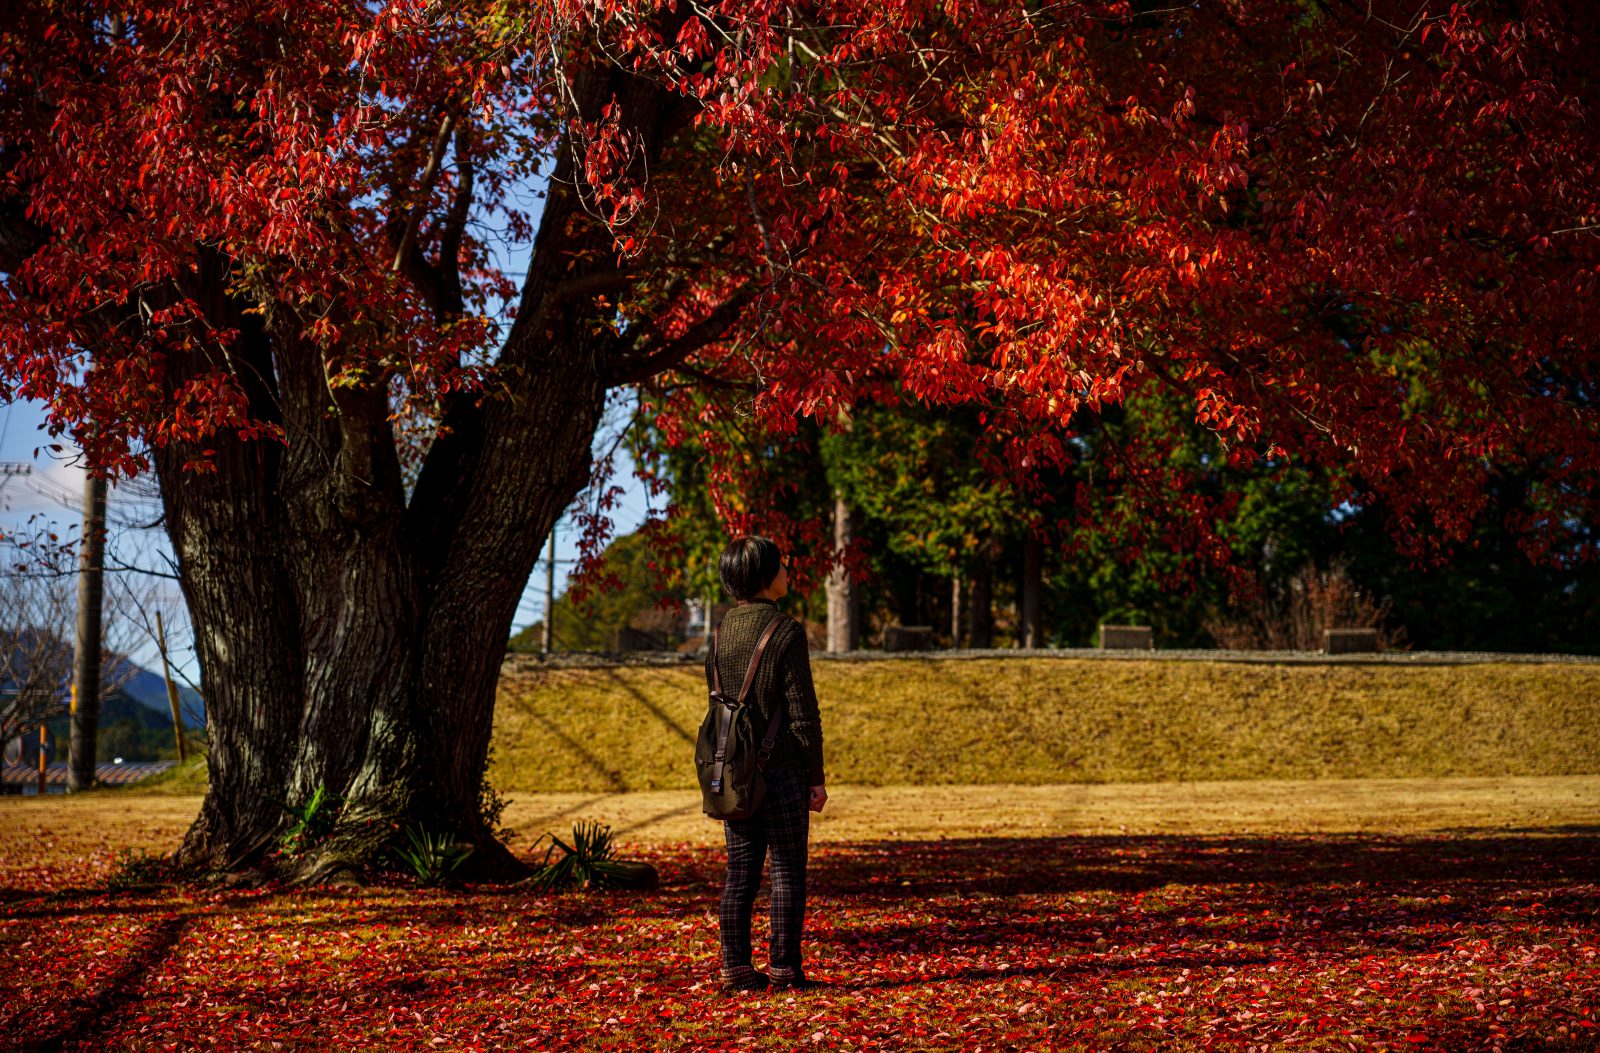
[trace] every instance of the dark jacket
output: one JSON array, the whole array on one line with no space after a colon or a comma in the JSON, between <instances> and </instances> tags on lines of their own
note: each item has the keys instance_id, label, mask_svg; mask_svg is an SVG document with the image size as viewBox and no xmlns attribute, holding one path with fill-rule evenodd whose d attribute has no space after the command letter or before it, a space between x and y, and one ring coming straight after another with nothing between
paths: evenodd
<instances>
[{"instance_id":1,"label":"dark jacket","mask_svg":"<svg viewBox=\"0 0 1600 1053\"><path fill-rule=\"evenodd\" d=\"M764 732L774 704L785 705L786 711L768 768L774 770L799 769L807 774L810 785L824 785L823 741L819 710L810 671L808 647L803 628L794 619L785 619L768 643L747 701L754 707L758 734ZM737 696L757 641L771 620L781 615L775 602L759 598L728 612L719 625L715 653L723 692L730 698ZM708 690L712 684L711 657L708 653L705 668Z\"/></svg>"}]
</instances>

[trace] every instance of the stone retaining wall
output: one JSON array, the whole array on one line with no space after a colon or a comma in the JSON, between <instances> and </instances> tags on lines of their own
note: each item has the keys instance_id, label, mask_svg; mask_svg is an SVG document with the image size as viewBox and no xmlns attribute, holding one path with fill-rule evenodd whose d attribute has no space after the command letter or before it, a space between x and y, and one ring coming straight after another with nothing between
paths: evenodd
<instances>
[{"instance_id":1,"label":"stone retaining wall","mask_svg":"<svg viewBox=\"0 0 1600 1053\"><path fill-rule=\"evenodd\" d=\"M1342 664L1459 665L1490 663L1551 663L1600 664L1600 656L1485 652L1401 651L1331 655L1316 651L1249 651L1214 649L1103 650L1095 648L1060 648L1038 649L1001 648L993 649L950 649L914 652L889 652L873 649L839 653L812 651L813 662L899 660L944 661L949 660L1011 658L1055 658L1118 661L1198 661L1266 664ZM674 666L703 663L703 652L558 652L547 657L537 654L507 653L504 669L521 672L550 668L599 668L623 666Z\"/></svg>"}]
</instances>

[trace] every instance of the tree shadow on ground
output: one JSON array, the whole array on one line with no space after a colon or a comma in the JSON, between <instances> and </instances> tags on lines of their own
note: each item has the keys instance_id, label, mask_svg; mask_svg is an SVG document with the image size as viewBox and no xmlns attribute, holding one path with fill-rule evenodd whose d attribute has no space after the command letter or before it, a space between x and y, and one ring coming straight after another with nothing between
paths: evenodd
<instances>
[{"instance_id":1,"label":"tree shadow on ground","mask_svg":"<svg viewBox=\"0 0 1600 1053\"><path fill-rule=\"evenodd\" d=\"M1364 962L1428 961L1471 982L1469 960L1453 956L1459 945L1494 947L1503 956L1542 946L1580 948L1600 929L1600 837L1582 833L1522 837L1498 831L1468 837L1359 835L1278 837L1077 836L824 844L813 849L807 943L832 990L900 1000L941 992L979 1001L1013 981L1061 983L1079 994L1119 984L1173 986L1186 974L1300 973L1312 984ZM276 889L203 896L179 889L111 895L98 888L79 906L56 894L37 896L0 916L40 918L47 927L86 914L90 928L123 913L140 933L86 994L53 986L50 1032L18 1048L43 1051L94 1047L142 1013L165 1014L179 965L189 970L188 948L209 962L219 953L207 933L227 931L273 968L202 970L208 998L253 1021L290 1013L308 1019L337 996L342 1014L380 1026L392 1004L449 1016L494 992L554 992L591 1006L627 987L681 999L715 982L722 851L714 846L637 846L663 872L664 888L653 892L542 893L485 885L425 891L398 885L367 889ZM322 949L345 937L363 951L332 977L281 963L266 941L314 936ZM1595 1047L1585 1035L1504 1045L1528 1053L1571 1053ZM1486 1048L1492 1036L1465 1014L1444 1020L1463 1048ZM1550 1004L1571 988L1551 972L1536 995ZM766 941L766 902L757 903L757 947ZM1191 1009L1223 1004L1203 991L1184 1005ZM166 896L170 915L151 917Z\"/></svg>"},{"instance_id":2,"label":"tree shadow on ground","mask_svg":"<svg viewBox=\"0 0 1600 1053\"><path fill-rule=\"evenodd\" d=\"M606 783L611 793L628 793L630 788L621 772L615 768L541 713L534 712L530 715L553 737L557 739L576 757L595 772L598 777Z\"/></svg>"},{"instance_id":3,"label":"tree shadow on ground","mask_svg":"<svg viewBox=\"0 0 1600 1053\"><path fill-rule=\"evenodd\" d=\"M1500 830L1481 836L1395 835L1207 836L1135 835L851 842L812 850L811 881L819 893L838 896L1018 895L1099 891L1138 892L1159 887L1247 883L1292 886L1365 882L1396 886L1414 882L1600 881L1600 835L1505 836Z\"/></svg>"},{"instance_id":4,"label":"tree shadow on ground","mask_svg":"<svg viewBox=\"0 0 1600 1053\"><path fill-rule=\"evenodd\" d=\"M168 959L193 921L193 914L183 913L159 920L150 928L112 976L95 990L74 1000L63 1012L66 1022L59 1030L15 1047L30 1053L53 1053L88 1041L111 1026L111 1019L124 1007L137 1000L140 983Z\"/></svg>"},{"instance_id":5,"label":"tree shadow on ground","mask_svg":"<svg viewBox=\"0 0 1600 1053\"><path fill-rule=\"evenodd\" d=\"M1600 913L1600 838L1584 835L1509 837L1495 836L1184 837L1148 836L975 839L911 842L884 841L833 846L813 862L807 889L814 902L867 908L808 938L835 946L848 957L880 955L940 958L1011 948L1025 956L1042 948L1071 956L1106 940L1141 949L1143 968L1165 969L1157 948L1235 941L1242 953L1272 956L1288 944L1338 955L1375 953L1434 954L1450 949L1463 926L1499 925L1509 904L1530 909L1537 924L1553 929L1594 929ZM1214 964L1229 956L1196 952L1197 959ZM970 968L942 978L968 977Z\"/></svg>"},{"instance_id":6,"label":"tree shadow on ground","mask_svg":"<svg viewBox=\"0 0 1600 1053\"><path fill-rule=\"evenodd\" d=\"M696 740L696 733L679 723L665 710L644 693L621 676L618 668L605 669L604 674L612 687L628 695L678 737L692 746Z\"/></svg>"}]
</instances>

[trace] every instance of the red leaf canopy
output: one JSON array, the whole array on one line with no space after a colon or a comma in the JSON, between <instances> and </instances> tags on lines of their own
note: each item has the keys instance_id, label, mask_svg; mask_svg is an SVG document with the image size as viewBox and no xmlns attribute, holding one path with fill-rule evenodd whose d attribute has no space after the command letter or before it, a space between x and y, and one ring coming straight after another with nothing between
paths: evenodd
<instances>
[{"instance_id":1,"label":"red leaf canopy","mask_svg":"<svg viewBox=\"0 0 1600 1053\"><path fill-rule=\"evenodd\" d=\"M607 381L642 385L667 436L702 433L719 459L704 392L729 383L752 394L758 423L781 434L803 413L829 421L857 400L915 397L934 405L977 405L1018 484L1072 458L1067 440L1091 414L1155 384L1181 393L1239 461L1268 458L1348 465L1414 540L1463 537L1493 471L1532 468L1541 480L1525 529L1534 551L1574 558L1573 530L1596 517L1596 236L1595 17L1583 4L1463 5L1432 15L1419 3L1039 4L891 2L503 5L154 3L129 13L110 5L23 5L0 31L4 214L0 372L12 392L43 399L106 468L136 469L139 444L203 440L221 429L272 442L296 424L251 413L251 378L231 354L237 337L196 276L224 268L230 301L268 318L290 361L320 373L336 408L344 390L382 380L394 401L396 438L444 392L495 388L493 302L513 290L490 262L493 230L533 236L514 193L565 151L580 159L588 222L608 228L611 259L570 261L583 281L537 295L592 298L597 323L637 336ZM654 143L631 123L634 84L664 85L698 112ZM583 115L568 96L575 77L608 65L619 88L597 115ZM175 348L211 355L212 371L169 385L162 369ZM1182 492L1154 449L1129 470ZM737 488L736 464L712 477Z\"/></svg>"}]
</instances>

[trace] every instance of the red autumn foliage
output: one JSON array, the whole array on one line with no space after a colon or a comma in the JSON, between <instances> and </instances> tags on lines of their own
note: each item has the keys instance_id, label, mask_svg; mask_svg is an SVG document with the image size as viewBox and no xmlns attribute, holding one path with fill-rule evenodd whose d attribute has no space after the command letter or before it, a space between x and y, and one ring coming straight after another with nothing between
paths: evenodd
<instances>
[{"instance_id":1,"label":"red autumn foliage","mask_svg":"<svg viewBox=\"0 0 1600 1053\"><path fill-rule=\"evenodd\" d=\"M761 423L779 432L862 399L911 396L936 404L980 403L1019 485L1072 454L1062 441L1089 414L1151 383L1179 389L1235 456L1346 462L1419 551L1462 537L1496 468L1538 466L1542 485L1519 524L1536 554L1573 558L1572 524L1595 515L1597 125L1590 105L1597 24L1586 6L1535 1L1511 13L1485 5L1247 3L1152 10L1111 2L1068 6L732 3L697 6L538 4L513 32L489 5L431 19L425 5L300 4L265 14L257 5L159 3L134 11L23 5L5 36L7 187L47 242L7 261L0 366L13 390L43 399L107 467L133 470L138 446L216 434L282 440L286 424L254 414L226 326L186 283L217 252L232 272L230 292L285 320L334 390L377 377L419 403L486 382L484 303L511 290L460 210L532 233L507 191L556 148L579 151L586 208L615 233L616 264L562 295L602 294L642 337L609 379L640 382L682 365L652 390L651 409L669 436L695 431L701 409L676 382L718 380L748 387ZM626 91L589 116L563 105L574 75L600 61L695 101L694 129L652 147L629 122ZM1203 530L1208 508L1154 453L1128 465ZM215 358L212 371L164 385L164 362L199 345ZM138 308L111 325L107 305ZM647 179L635 162L659 152Z\"/></svg>"},{"instance_id":2,"label":"red autumn foliage","mask_svg":"<svg viewBox=\"0 0 1600 1053\"><path fill-rule=\"evenodd\" d=\"M736 412L729 399L706 406L697 377L738 385L753 371L756 420L780 436L804 413L828 422L869 398L982 407L989 444L1010 481L1026 491L1074 456L1065 441L1098 411L1149 385L1180 392L1234 463L1286 460L1349 468L1352 501L1382 503L1402 540L1418 555L1438 555L1465 535L1494 472L1522 469L1539 475L1538 491L1513 525L1532 555L1560 559L1589 557L1597 487L1594 320L1597 123L1581 86L1592 81L1596 20L1571 5L1529 4L1514 18L1475 4L1432 15L1417 4L1300 6L1251 3L1128 15L1126 7L1082 5L1036 14L1018 5L880 6L864 21L848 6L824 8L804 47L775 26L755 20L744 49L784 55L775 91L720 95L709 115L745 146L744 179L784 176L797 187L751 213L787 235L761 253L783 293L781 303L662 381L650 402L667 441L694 435L718 462L711 485L741 493L729 529L782 512L768 479L703 415ZM1156 443L1126 450L1118 476L1151 517L1183 523L1178 542L1212 556L1221 551L1208 533L1219 507Z\"/></svg>"}]
</instances>

